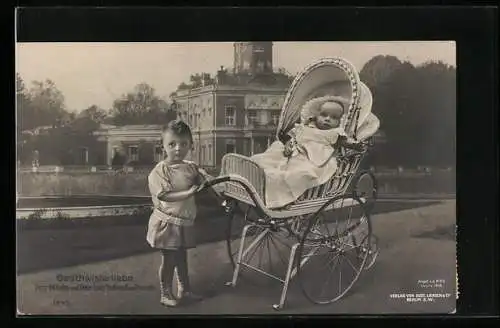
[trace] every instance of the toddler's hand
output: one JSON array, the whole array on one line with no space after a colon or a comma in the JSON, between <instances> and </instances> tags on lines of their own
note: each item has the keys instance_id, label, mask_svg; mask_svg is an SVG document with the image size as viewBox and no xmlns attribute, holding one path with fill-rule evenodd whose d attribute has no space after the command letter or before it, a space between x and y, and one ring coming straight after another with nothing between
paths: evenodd
<instances>
[{"instance_id":1,"label":"toddler's hand","mask_svg":"<svg viewBox=\"0 0 500 328\"><path fill-rule=\"evenodd\" d=\"M189 193L192 194L199 192L203 185L204 184L200 185L194 184L196 185L191 186L190 190L189 188Z\"/></svg>"}]
</instances>

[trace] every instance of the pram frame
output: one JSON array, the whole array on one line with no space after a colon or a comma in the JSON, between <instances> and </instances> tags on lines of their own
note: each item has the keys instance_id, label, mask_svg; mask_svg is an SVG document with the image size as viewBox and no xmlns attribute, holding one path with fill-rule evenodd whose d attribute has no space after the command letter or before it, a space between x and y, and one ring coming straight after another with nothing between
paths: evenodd
<instances>
[{"instance_id":1,"label":"pram frame","mask_svg":"<svg viewBox=\"0 0 500 328\"><path fill-rule=\"evenodd\" d=\"M339 166L337 173L326 183L320 186L312 188L304 193L296 202L279 209L268 208L265 203L265 179L264 170L255 162L248 157L236 154L227 154L223 157L221 176L226 178L223 205L231 222L237 210L236 202L242 202L252 207L262 217L257 221L249 222L243 228L236 261L232 257L230 247L231 233L228 228L228 252L234 265L233 278L227 285L232 287L236 286L241 268L246 267L282 283L283 287L279 303L272 305L275 310L283 309L290 281L304 265L298 253L301 253L308 234L313 228L313 224L309 224L307 229L302 233L293 233L298 240L291 247L285 277L281 278L252 266L243 260L246 254L255 246L259 239L285 229L290 231L289 225L295 218L311 214L314 222L321 213L345 205L336 203L336 200L350 199L353 203L358 203L363 209L362 221L364 217L368 225L367 245L358 245L363 254L363 258L359 271L349 287L339 296L329 301L316 303L327 304L340 299L353 285L363 270L369 256L376 257L375 251L371 247L371 229L370 212L371 208L366 198L360 198L355 191L348 194L347 190L352 183L355 176L360 177L358 170L366 151L357 151L341 148L338 156ZM289 106L293 101L293 93L310 71L325 65L332 65L344 71L351 85L352 99L349 109L341 120L341 125L347 131L351 131L354 126L354 138L360 110L358 106L360 85L358 73L350 63L340 58L324 58L308 66L294 79L285 99L278 127L277 136L290 129L290 122L286 123L284 111L289 110L295 110ZM249 229L258 225L264 229L249 246L245 248L245 241ZM376 180L374 186L373 195L376 196Z\"/></svg>"}]
</instances>

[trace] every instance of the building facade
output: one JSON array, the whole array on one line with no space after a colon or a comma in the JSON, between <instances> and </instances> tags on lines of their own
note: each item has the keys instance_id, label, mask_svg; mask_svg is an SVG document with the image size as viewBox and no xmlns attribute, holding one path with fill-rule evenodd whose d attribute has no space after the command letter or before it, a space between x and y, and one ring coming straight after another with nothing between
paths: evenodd
<instances>
[{"instance_id":1,"label":"building facade","mask_svg":"<svg viewBox=\"0 0 500 328\"><path fill-rule=\"evenodd\" d=\"M150 165L159 161L163 158L163 154L161 142L161 125L134 125L118 126L106 125L94 133L105 146L103 151L105 152L105 163L101 163L109 166L113 164L113 160L118 154L122 156L123 162L133 165Z\"/></svg>"}]
</instances>

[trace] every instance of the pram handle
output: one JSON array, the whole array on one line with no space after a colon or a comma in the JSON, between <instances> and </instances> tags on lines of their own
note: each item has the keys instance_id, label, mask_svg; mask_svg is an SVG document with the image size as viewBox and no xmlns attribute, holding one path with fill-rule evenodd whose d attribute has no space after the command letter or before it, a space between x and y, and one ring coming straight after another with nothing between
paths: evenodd
<instances>
[{"instance_id":1,"label":"pram handle","mask_svg":"<svg viewBox=\"0 0 500 328\"><path fill-rule=\"evenodd\" d=\"M230 181L230 177L228 176L223 176L221 177L217 177L213 179L205 181L203 184L204 188L206 188L210 187L219 183L226 182Z\"/></svg>"},{"instance_id":2,"label":"pram handle","mask_svg":"<svg viewBox=\"0 0 500 328\"><path fill-rule=\"evenodd\" d=\"M199 192L203 190L211 187L217 184L230 181L230 177L228 176L223 176L221 177L217 177L213 179L203 182L197 190L197 192ZM216 192L217 195L220 195L218 194L220 193Z\"/></svg>"}]
</instances>

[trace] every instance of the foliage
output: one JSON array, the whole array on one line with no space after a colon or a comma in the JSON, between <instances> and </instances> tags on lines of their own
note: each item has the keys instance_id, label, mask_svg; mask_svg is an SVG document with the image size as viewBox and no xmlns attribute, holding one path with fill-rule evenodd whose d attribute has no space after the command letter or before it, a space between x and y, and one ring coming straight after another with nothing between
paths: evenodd
<instances>
[{"instance_id":1,"label":"foliage","mask_svg":"<svg viewBox=\"0 0 500 328\"><path fill-rule=\"evenodd\" d=\"M428 62L416 67L407 62L399 62L396 57L384 56L378 56L366 63L361 72L361 79L371 87L374 99L372 111L381 119L381 130L385 132L388 142L384 145L377 145L371 160L373 165L406 165L410 166L425 165L444 166L455 165L456 101L456 72L454 68L441 62Z\"/></svg>"},{"instance_id":2,"label":"foliage","mask_svg":"<svg viewBox=\"0 0 500 328\"><path fill-rule=\"evenodd\" d=\"M115 125L144 124L157 124L160 122L165 123L176 118L176 113L170 110L166 101L158 97L155 93L155 89L146 83L141 83L136 86L133 91L128 93L121 98L114 101L111 111L112 120Z\"/></svg>"},{"instance_id":3,"label":"foliage","mask_svg":"<svg viewBox=\"0 0 500 328\"><path fill-rule=\"evenodd\" d=\"M162 99L155 94L155 90L146 83L138 84L133 91L114 101L113 108L108 112L94 104L78 113L66 111L64 97L53 81L49 80L32 82L32 86L28 91L21 76L17 73L16 78L17 153L19 161L28 165L32 159L34 150L38 150L40 154L40 165L53 164L71 165L76 163L76 153L80 147L86 147L90 150L94 149L98 142L94 132L100 128L101 124L125 125L130 124L163 124L177 117L176 112ZM97 164L95 156L90 156L90 164ZM119 158L114 163L122 163L125 159Z\"/></svg>"},{"instance_id":4,"label":"foliage","mask_svg":"<svg viewBox=\"0 0 500 328\"><path fill-rule=\"evenodd\" d=\"M75 116L65 109L64 97L61 91L57 87L54 82L49 79L42 81L33 81L32 86L28 91L24 82L19 74L16 74L16 97L17 135L18 145L17 143L18 159L22 162L30 162L34 149L46 148L49 152L44 152L45 158L57 158L60 151L60 145L66 143L68 140L64 138L64 133L58 133L46 135L42 133L41 137L35 133L23 133L23 131L32 130L38 127L47 127L59 131L66 131L68 125Z\"/></svg>"},{"instance_id":5,"label":"foliage","mask_svg":"<svg viewBox=\"0 0 500 328\"><path fill-rule=\"evenodd\" d=\"M382 55L378 55L369 60L363 67L360 72L360 79L371 89L385 82L391 75L395 69L399 67L402 63L398 58L394 56Z\"/></svg>"},{"instance_id":6,"label":"foliage","mask_svg":"<svg viewBox=\"0 0 500 328\"><path fill-rule=\"evenodd\" d=\"M205 85L212 85L215 83L215 79L211 76L211 74L203 72L204 73L198 73L190 75L189 80L190 84L185 84L187 83L183 82L178 85L177 90L183 90L197 88L201 87Z\"/></svg>"}]
</instances>

